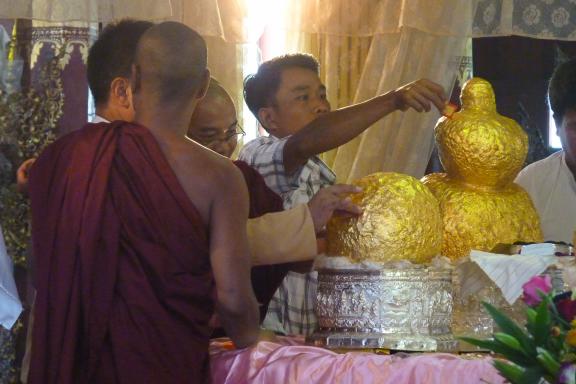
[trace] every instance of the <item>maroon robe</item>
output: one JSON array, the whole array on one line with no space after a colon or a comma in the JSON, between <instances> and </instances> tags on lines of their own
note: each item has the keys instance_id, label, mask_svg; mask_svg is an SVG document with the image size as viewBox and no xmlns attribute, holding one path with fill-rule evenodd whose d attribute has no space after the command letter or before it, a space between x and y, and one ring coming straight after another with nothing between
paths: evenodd
<instances>
[{"instance_id":1,"label":"maroon robe","mask_svg":"<svg viewBox=\"0 0 576 384\"><path fill-rule=\"evenodd\" d=\"M214 283L210 265L207 227L182 188L154 138L146 128L134 124L115 122L110 124L91 124L60 139L45 150L35 164L30 178L30 195L33 215L32 232L35 259L33 265L37 292L29 384L107 383L199 383L209 380L208 362L209 320L213 312Z\"/></svg>"},{"instance_id":2,"label":"maroon robe","mask_svg":"<svg viewBox=\"0 0 576 384\"><path fill-rule=\"evenodd\" d=\"M250 201L249 216L251 218L259 217L267 213L283 211L283 201L277 194L268 187L260 173L243 161L235 161L234 164L242 171L248 188ZM277 289L292 266L291 262L286 264L268 265L253 267L251 273L252 286L256 297L260 305L260 321L263 321L267 311L269 303Z\"/></svg>"}]
</instances>

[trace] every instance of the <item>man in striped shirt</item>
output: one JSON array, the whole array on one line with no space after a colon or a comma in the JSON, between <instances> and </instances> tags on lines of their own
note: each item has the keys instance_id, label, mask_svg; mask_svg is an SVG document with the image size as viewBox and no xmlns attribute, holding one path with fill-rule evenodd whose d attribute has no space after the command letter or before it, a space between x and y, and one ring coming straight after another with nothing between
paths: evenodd
<instances>
[{"instance_id":1,"label":"man in striped shirt","mask_svg":"<svg viewBox=\"0 0 576 384\"><path fill-rule=\"evenodd\" d=\"M321 188L333 184L336 178L328 166L321 161L318 155L348 142L356 137L381 118L397 110L404 111L411 108L419 112L429 111L433 104L439 111L443 109L446 99L443 88L434 82L425 79L419 80L361 103L333 111L326 97L326 89L319 77L319 64L312 56L304 54L292 54L275 58L262 64L255 75L249 76L244 82L244 94L247 105L270 136L260 137L246 144L239 154L239 159L247 163L261 173L269 187L283 198L285 209L309 201ZM307 334L314 331L316 324L313 308L315 298L316 278L314 272L304 275L290 273L271 302L264 325L281 332Z\"/></svg>"}]
</instances>

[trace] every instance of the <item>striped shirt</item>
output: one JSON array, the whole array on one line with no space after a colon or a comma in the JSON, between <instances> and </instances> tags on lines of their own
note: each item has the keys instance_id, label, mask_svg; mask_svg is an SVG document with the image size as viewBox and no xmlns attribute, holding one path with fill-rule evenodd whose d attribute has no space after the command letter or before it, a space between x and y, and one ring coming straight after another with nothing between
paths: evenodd
<instances>
[{"instance_id":1,"label":"striped shirt","mask_svg":"<svg viewBox=\"0 0 576 384\"><path fill-rule=\"evenodd\" d=\"M279 139L272 136L268 137L260 137L247 143L239 153L239 159L247 163L261 174L269 187L283 198L285 210L299 204L305 204L323 187L334 184L336 177L332 171L321 159L316 156L311 157L307 162L291 175L285 174L283 158L284 147L289 137Z\"/></svg>"},{"instance_id":2,"label":"striped shirt","mask_svg":"<svg viewBox=\"0 0 576 384\"><path fill-rule=\"evenodd\" d=\"M334 184L336 177L330 168L316 156L312 157L301 167L291 175L286 174L283 161L284 146L290 137L281 138L269 137L260 137L246 144L240 152L239 159L247 163L260 173L269 187L283 198L284 208L288 209L296 205L308 203L315 194L323 187ZM317 286L317 272L302 274L294 272L290 272L283 281L270 302L267 314L263 324L265 328L286 334L311 334L317 326L317 322L314 310Z\"/></svg>"}]
</instances>

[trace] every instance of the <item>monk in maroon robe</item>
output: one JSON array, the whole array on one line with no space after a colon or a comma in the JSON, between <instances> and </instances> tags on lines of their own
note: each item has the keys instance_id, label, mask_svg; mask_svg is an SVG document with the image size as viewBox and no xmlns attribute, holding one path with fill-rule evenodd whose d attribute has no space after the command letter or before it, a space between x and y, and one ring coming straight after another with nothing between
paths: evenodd
<instances>
[{"instance_id":1,"label":"monk in maroon robe","mask_svg":"<svg viewBox=\"0 0 576 384\"><path fill-rule=\"evenodd\" d=\"M184 137L197 101L202 98L208 83L205 45L201 37L181 23L168 22L157 25L146 32L139 43L132 81L137 123L91 124L60 139L44 151L32 169L29 189L32 203L35 283L37 291L29 383L198 383L208 381L208 321L213 313L214 297L218 297L218 312L228 334L239 348L253 343L257 336L257 305L249 284L250 259L245 231L248 209L246 188L239 172L226 160Z\"/></svg>"}]
</instances>

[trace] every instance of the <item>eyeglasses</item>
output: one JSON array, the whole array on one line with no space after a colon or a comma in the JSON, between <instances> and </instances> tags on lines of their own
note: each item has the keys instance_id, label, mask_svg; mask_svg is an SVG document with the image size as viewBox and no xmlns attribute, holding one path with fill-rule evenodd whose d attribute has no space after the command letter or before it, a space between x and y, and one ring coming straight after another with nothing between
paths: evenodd
<instances>
[{"instance_id":1,"label":"eyeglasses","mask_svg":"<svg viewBox=\"0 0 576 384\"><path fill-rule=\"evenodd\" d=\"M203 145L208 147L219 142L229 142L245 135L245 132L239 124L236 124L233 130L229 130L223 134L206 136L202 137L198 136L191 136L192 139Z\"/></svg>"}]
</instances>

